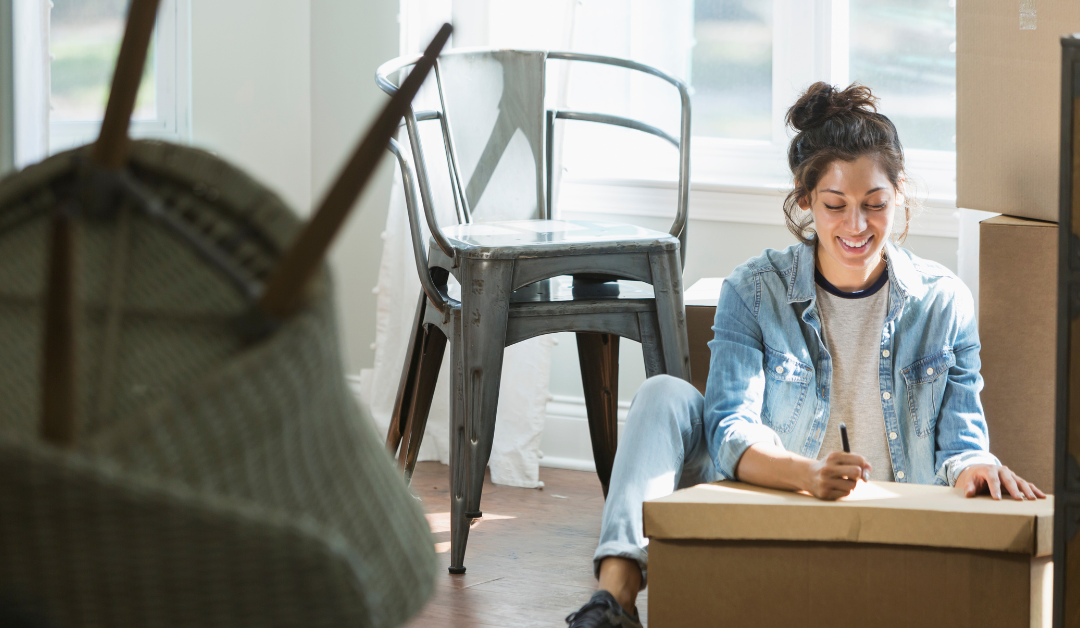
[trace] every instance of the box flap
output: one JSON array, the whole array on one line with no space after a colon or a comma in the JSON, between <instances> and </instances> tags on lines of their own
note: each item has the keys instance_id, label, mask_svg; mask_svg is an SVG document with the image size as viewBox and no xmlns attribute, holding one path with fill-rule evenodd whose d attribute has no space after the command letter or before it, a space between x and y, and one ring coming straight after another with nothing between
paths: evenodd
<instances>
[{"instance_id":1,"label":"box flap","mask_svg":"<svg viewBox=\"0 0 1080 628\"><path fill-rule=\"evenodd\" d=\"M822 501L806 494L767 489L736 482L721 482L696 486L644 504L644 528L648 538L667 539L813 541L913 545L1011 552L1040 556L1052 554L1053 497L1037 501L993 500L988 497L966 498L954 488L885 482L861 483L849 497L833 502Z\"/></svg>"},{"instance_id":2,"label":"box flap","mask_svg":"<svg viewBox=\"0 0 1080 628\"><path fill-rule=\"evenodd\" d=\"M1049 228L1056 229L1059 223L1040 220L1016 217L1007 215L999 215L987 219L980 222L980 224L988 226L1007 226L1020 227L1043 228Z\"/></svg>"}]
</instances>

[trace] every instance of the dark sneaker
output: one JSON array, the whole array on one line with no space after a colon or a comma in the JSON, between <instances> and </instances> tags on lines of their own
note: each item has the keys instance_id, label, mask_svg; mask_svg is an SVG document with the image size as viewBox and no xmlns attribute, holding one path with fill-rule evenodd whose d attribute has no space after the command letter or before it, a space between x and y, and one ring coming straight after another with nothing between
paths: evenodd
<instances>
[{"instance_id":1,"label":"dark sneaker","mask_svg":"<svg viewBox=\"0 0 1080 628\"><path fill-rule=\"evenodd\" d=\"M569 628L643 628L635 610L633 615L628 614L608 591L598 590L582 608L566 617Z\"/></svg>"}]
</instances>

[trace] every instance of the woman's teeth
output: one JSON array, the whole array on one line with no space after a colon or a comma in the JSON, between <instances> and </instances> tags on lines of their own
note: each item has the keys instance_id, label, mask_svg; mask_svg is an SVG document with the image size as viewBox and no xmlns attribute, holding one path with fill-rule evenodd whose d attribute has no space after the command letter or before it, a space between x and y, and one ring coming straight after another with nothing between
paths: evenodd
<instances>
[{"instance_id":1,"label":"woman's teeth","mask_svg":"<svg viewBox=\"0 0 1080 628\"><path fill-rule=\"evenodd\" d=\"M846 245L851 248L860 248L864 246L869 241L869 237L858 241L854 241L846 239L841 237L840 240Z\"/></svg>"}]
</instances>

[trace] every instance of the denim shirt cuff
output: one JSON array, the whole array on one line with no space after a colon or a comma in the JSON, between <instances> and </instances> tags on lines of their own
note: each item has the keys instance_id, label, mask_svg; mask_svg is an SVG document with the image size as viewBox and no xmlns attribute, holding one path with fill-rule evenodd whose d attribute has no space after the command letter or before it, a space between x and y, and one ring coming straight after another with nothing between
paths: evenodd
<instances>
[{"instance_id":1,"label":"denim shirt cuff","mask_svg":"<svg viewBox=\"0 0 1080 628\"><path fill-rule=\"evenodd\" d=\"M729 427L725 434L718 452L717 469L725 479L735 479L737 466L742 456L749 447L760 442L770 442L782 448L784 447L783 443L777 433L772 429L762 424L745 422Z\"/></svg>"},{"instance_id":2,"label":"denim shirt cuff","mask_svg":"<svg viewBox=\"0 0 1080 628\"><path fill-rule=\"evenodd\" d=\"M1000 465L1000 461L992 454L986 451L976 450L961 453L953 456L944 462L935 479L936 484L954 486L961 473L967 468L976 464L985 464Z\"/></svg>"}]
</instances>

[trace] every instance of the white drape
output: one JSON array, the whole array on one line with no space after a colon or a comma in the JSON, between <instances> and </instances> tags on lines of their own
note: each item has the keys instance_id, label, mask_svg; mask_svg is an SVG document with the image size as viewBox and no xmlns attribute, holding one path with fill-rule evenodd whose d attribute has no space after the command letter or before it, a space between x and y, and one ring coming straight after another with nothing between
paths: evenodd
<instances>
[{"instance_id":1,"label":"white drape","mask_svg":"<svg viewBox=\"0 0 1080 628\"><path fill-rule=\"evenodd\" d=\"M403 54L417 52L440 24L453 18L457 28L452 44L456 47L483 45L529 48L570 49L575 0L563 2L523 2L512 7L512 14L506 14L509 4L436 0L403 1ZM374 368L361 374L361 390L380 429L387 428L397 392L420 287L413 256L400 174L396 176L384 236L384 247L377 291L376 339ZM539 447L549 398L548 387L551 364L551 336L530 339L505 350L494 442L489 465L493 482L514 486L539 487ZM434 398L419 459L449 462L449 346ZM441 143L435 125L429 122L424 132L425 157L433 180L433 196L441 225L455 221L444 159L440 151ZM516 24L520 39L505 25Z\"/></svg>"}]
</instances>

